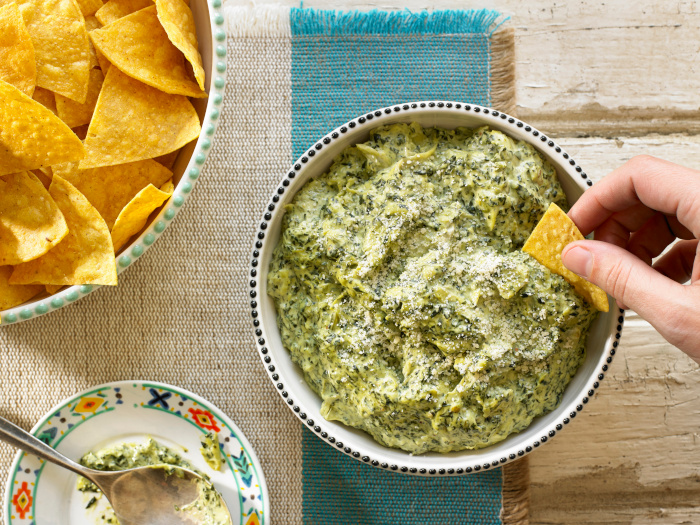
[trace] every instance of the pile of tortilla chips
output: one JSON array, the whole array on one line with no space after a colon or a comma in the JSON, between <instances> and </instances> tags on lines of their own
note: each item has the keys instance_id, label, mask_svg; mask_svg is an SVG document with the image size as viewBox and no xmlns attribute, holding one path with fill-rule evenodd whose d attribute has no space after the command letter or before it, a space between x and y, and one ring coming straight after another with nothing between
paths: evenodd
<instances>
[{"instance_id":1,"label":"pile of tortilla chips","mask_svg":"<svg viewBox=\"0 0 700 525\"><path fill-rule=\"evenodd\" d=\"M199 136L202 127L189 97L206 97L202 61L198 48L192 11L184 0L0 0L0 311L19 305L42 292L54 293L63 286L88 284L117 285L115 253L146 225L148 218L173 195L172 170L179 149Z\"/></svg>"}]
</instances>

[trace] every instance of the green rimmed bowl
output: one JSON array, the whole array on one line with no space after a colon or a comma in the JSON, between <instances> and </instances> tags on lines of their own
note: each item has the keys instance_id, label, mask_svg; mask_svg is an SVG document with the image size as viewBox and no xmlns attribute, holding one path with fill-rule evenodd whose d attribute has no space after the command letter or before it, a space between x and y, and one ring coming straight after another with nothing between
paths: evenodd
<instances>
[{"instance_id":1,"label":"green rimmed bowl","mask_svg":"<svg viewBox=\"0 0 700 525\"><path fill-rule=\"evenodd\" d=\"M210 151L223 105L226 76L226 34L224 28L225 18L221 0L193 1L190 6L194 16L199 43L199 48L206 74L205 89L209 98L191 100L199 116L202 130L198 139L183 147L172 169L175 188L172 196L149 222L143 230L118 252L116 259L118 274L135 263L160 236L172 221L191 194ZM0 312L0 325L13 324L35 318L70 304L99 288L99 285L77 285L67 287L52 295L43 294L19 306Z\"/></svg>"},{"instance_id":2,"label":"green rimmed bowl","mask_svg":"<svg viewBox=\"0 0 700 525\"><path fill-rule=\"evenodd\" d=\"M225 500L235 525L270 525L270 508L269 493L262 468L253 448L236 424L215 405L193 393L176 386L155 382L136 380L109 383L96 386L63 400L43 416L32 429L32 434L67 457L76 461L88 452L122 443L143 443L150 437L179 454L201 472L206 474ZM87 504L89 498L77 489L77 476L73 473L18 450L11 466L5 489L2 525L94 525L107 523L100 515L108 505L101 499L91 506ZM218 470L211 469L199 450L202 437L209 432L214 432L222 455L222 467Z\"/></svg>"}]
</instances>

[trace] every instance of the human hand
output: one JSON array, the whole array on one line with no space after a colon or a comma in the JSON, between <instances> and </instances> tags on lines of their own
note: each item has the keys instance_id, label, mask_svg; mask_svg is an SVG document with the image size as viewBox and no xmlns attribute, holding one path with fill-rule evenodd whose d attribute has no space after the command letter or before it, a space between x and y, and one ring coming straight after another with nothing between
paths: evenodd
<instances>
[{"instance_id":1,"label":"human hand","mask_svg":"<svg viewBox=\"0 0 700 525\"><path fill-rule=\"evenodd\" d=\"M562 262L572 271L592 282L614 297L621 308L629 307L650 323L668 341L700 363L700 246L700 172L649 156L637 156L612 172L580 197L568 214L584 236L595 230L595 241L577 241L567 246L562 253ZM652 265L652 260L677 238L682 239ZM683 285L689 278L690 286Z\"/></svg>"}]
</instances>

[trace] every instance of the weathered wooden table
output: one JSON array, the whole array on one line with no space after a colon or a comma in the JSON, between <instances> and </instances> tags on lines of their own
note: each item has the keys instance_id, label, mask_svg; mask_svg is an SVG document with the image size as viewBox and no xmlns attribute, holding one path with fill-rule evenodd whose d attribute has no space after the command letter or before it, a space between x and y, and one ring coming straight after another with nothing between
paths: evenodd
<instances>
[{"instance_id":1,"label":"weathered wooden table","mask_svg":"<svg viewBox=\"0 0 700 525\"><path fill-rule=\"evenodd\" d=\"M425 9L490 7L510 15L516 36L518 115L561 143L595 181L636 154L650 154L698 169L700 148L700 7L696 1L628 0L591 1L497 0L491 3L448 0L430 3L413 0L343 1L305 0L304 7L349 9ZM700 524L700 367L670 345L636 314L628 313L620 349L598 394L579 419L557 438L531 456L531 524ZM295 0L283 0L286 5L299 5Z\"/></svg>"},{"instance_id":2,"label":"weathered wooden table","mask_svg":"<svg viewBox=\"0 0 700 525\"><path fill-rule=\"evenodd\" d=\"M557 138L596 181L634 155L649 154L698 168L700 116L700 59L700 12L696 2L627 1L617 0L598 2L579 0L570 2L529 2L525 8L517 2L504 2L498 7L511 14L516 33L518 116ZM700 367L661 338L649 324L630 312L624 328L621 348L596 399L573 426L531 458L532 498L531 523L587 524L700 523Z\"/></svg>"}]
</instances>

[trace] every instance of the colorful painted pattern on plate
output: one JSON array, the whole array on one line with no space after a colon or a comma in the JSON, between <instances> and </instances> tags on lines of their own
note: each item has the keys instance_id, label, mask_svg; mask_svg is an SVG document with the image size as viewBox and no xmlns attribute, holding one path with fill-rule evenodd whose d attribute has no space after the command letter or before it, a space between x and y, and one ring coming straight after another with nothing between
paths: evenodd
<instances>
[{"instance_id":1,"label":"colorful painted pattern on plate","mask_svg":"<svg viewBox=\"0 0 700 525\"><path fill-rule=\"evenodd\" d=\"M220 447L229 471L233 476L237 485L241 512L239 525L265 525L263 484L248 451L234 430L216 409L194 400L185 393L174 388L163 385L147 383L134 383L129 386L107 386L84 393L71 399L50 415L33 434L55 449L65 436L79 428L85 421L119 409L125 402L138 409L157 410L185 420L204 433L211 431L218 433ZM7 522L12 525L37 525L34 518L37 502L36 494L45 462L34 456L21 453L11 480L12 492L7 499Z\"/></svg>"}]
</instances>

